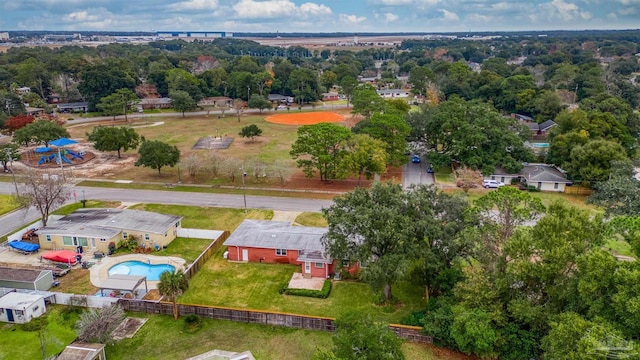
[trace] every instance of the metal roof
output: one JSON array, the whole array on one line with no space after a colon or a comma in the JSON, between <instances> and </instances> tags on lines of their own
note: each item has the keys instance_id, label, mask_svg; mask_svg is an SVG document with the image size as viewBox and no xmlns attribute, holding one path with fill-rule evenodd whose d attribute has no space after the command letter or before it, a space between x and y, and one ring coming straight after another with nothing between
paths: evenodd
<instances>
[{"instance_id":1,"label":"metal roof","mask_svg":"<svg viewBox=\"0 0 640 360\"><path fill-rule=\"evenodd\" d=\"M150 233L163 234L177 222L183 218L179 216L127 209L92 208L94 209L80 209L57 220L51 221L44 227L38 230L38 233L44 235L63 235L86 236L106 238L115 236L123 230L132 230Z\"/></svg>"},{"instance_id":2,"label":"metal roof","mask_svg":"<svg viewBox=\"0 0 640 360\"><path fill-rule=\"evenodd\" d=\"M292 226L289 222L283 221L251 220L244 220L224 243L225 246L239 246L259 248L277 249L298 250L302 251L306 254L311 254L315 252L320 254L324 253L324 248L321 242L321 238L328 230L327 228L296 226Z\"/></svg>"},{"instance_id":3,"label":"metal roof","mask_svg":"<svg viewBox=\"0 0 640 360\"><path fill-rule=\"evenodd\" d=\"M98 354L102 352L105 346L104 344L74 342L66 347L60 355L55 359L60 360L91 360L95 359Z\"/></svg>"},{"instance_id":4,"label":"metal roof","mask_svg":"<svg viewBox=\"0 0 640 360\"><path fill-rule=\"evenodd\" d=\"M39 300L45 298L41 295L29 294L15 292L11 292L0 298L0 308L4 309L25 310L35 302Z\"/></svg>"},{"instance_id":5,"label":"metal roof","mask_svg":"<svg viewBox=\"0 0 640 360\"><path fill-rule=\"evenodd\" d=\"M129 275L119 274L110 275L100 286L100 289L118 290L133 291L142 284L140 283L146 282L146 277L144 276Z\"/></svg>"}]
</instances>

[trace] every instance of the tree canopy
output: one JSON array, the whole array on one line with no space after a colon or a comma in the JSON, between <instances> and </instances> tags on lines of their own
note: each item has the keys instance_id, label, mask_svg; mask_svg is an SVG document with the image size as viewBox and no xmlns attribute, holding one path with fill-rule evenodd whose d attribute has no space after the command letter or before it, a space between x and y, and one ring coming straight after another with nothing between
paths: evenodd
<instances>
[{"instance_id":1,"label":"tree canopy","mask_svg":"<svg viewBox=\"0 0 640 360\"><path fill-rule=\"evenodd\" d=\"M340 171L340 164L346 154L343 142L351 137L351 131L345 127L331 123L320 123L313 125L304 125L297 129L298 136L290 151L290 155L297 160L297 165L302 168L307 177L312 177L317 169L319 173L322 181L339 178L343 175Z\"/></svg>"},{"instance_id":2,"label":"tree canopy","mask_svg":"<svg viewBox=\"0 0 640 360\"><path fill-rule=\"evenodd\" d=\"M92 132L87 134L87 140L94 142L94 147L100 151L117 151L118 158L121 158L121 151L127 151L130 149L134 149L138 147L140 141L140 137L134 129L129 127L114 127L98 126L93 129Z\"/></svg>"},{"instance_id":3,"label":"tree canopy","mask_svg":"<svg viewBox=\"0 0 640 360\"><path fill-rule=\"evenodd\" d=\"M49 142L61 138L70 136L67 130L62 126L53 121L43 120L37 120L19 129L14 133L13 140L14 143L28 146L30 143L41 144L48 146Z\"/></svg>"},{"instance_id":4,"label":"tree canopy","mask_svg":"<svg viewBox=\"0 0 640 360\"><path fill-rule=\"evenodd\" d=\"M139 157L134 166L140 166L147 167L158 170L158 175L161 175L161 168L167 166L173 167L178 163L180 156L180 152L176 146L172 146L166 143L157 140L155 141L143 141L138 151Z\"/></svg>"}]
</instances>

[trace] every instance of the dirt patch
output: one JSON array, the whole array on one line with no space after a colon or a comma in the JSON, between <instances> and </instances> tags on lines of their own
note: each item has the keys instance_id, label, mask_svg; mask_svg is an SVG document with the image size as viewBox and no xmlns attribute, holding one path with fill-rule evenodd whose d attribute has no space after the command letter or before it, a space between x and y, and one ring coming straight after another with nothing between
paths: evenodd
<instances>
[{"instance_id":1,"label":"dirt patch","mask_svg":"<svg viewBox=\"0 0 640 360\"><path fill-rule=\"evenodd\" d=\"M144 300L156 301L161 299L161 296L158 290L156 289L151 289L153 290L149 290L145 295L143 299Z\"/></svg>"},{"instance_id":2,"label":"dirt patch","mask_svg":"<svg viewBox=\"0 0 640 360\"><path fill-rule=\"evenodd\" d=\"M144 318L140 318L126 317L111 334L114 340L121 340L125 338L132 338L137 332L146 322L148 319Z\"/></svg>"},{"instance_id":3,"label":"dirt patch","mask_svg":"<svg viewBox=\"0 0 640 360\"><path fill-rule=\"evenodd\" d=\"M265 117L265 121L273 123L289 125L310 125L325 122L343 122L345 118L343 115L333 112L306 112L304 113L293 113L277 114Z\"/></svg>"}]
</instances>

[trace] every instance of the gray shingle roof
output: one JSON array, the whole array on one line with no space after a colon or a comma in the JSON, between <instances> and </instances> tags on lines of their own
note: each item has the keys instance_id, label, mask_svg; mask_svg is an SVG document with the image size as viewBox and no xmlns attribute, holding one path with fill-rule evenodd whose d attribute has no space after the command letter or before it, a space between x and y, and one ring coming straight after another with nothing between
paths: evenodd
<instances>
[{"instance_id":1,"label":"gray shingle roof","mask_svg":"<svg viewBox=\"0 0 640 360\"><path fill-rule=\"evenodd\" d=\"M307 257L319 260L325 260L323 255L324 249L320 241L322 237L328 230L327 228L310 227L300 226L292 226L289 222L281 221L249 220L244 220L224 243L225 246L239 246L259 248L277 249L298 250L302 251Z\"/></svg>"},{"instance_id":2,"label":"gray shingle roof","mask_svg":"<svg viewBox=\"0 0 640 360\"><path fill-rule=\"evenodd\" d=\"M50 272L50 270L39 270L23 268L18 268L0 267L0 280L18 281L25 282L33 282L37 280L41 276L43 272Z\"/></svg>"},{"instance_id":3,"label":"gray shingle roof","mask_svg":"<svg viewBox=\"0 0 640 360\"><path fill-rule=\"evenodd\" d=\"M47 226L38 230L38 234L49 235L63 235L86 236L106 238L116 236L121 230L133 230L150 233L162 234L172 227L176 222L181 221L182 217L143 211L124 209L79 209L73 213L63 217L56 221L50 221Z\"/></svg>"},{"instance_id":4,"label":"gray shingle roof","mask_svg":"<svg viewBox=\"0 0 640 360\"><path fill-rule=\"evenodd\" d=\"M539 130L541 131L545 131L551 128L552 127L557 125L558 124L554 121L552 120L548 120L544 122L539 124Z\"/></svg>"},{"instance_id":5,"label":"gray shingle roof","mask_svg":"<svg viewBox=\"0 0 640 360\"><path fill-rule=\"evenodd\" d=\"M523 167L523 169L519 172L526 178L527 182L558 182L571 183L571 181L567 180L563 173L554 167L544 164L531 164Z\"/></svg>"}]
</instances>

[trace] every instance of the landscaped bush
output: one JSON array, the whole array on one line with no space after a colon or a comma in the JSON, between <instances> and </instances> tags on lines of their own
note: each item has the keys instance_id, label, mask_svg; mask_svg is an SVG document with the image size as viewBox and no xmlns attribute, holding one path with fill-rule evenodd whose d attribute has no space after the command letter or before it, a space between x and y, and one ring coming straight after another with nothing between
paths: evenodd
<instances>
[{"instance_id":1,"label":"landscaped bush","mask_svg":"<svg viewBox=\"0 0 640 360\"><path fill-rule=\"evenodd\" d=\"M330 295L332 284L331 280L328 279L324 281L323 288L320 290L298 289L285 288L281 293L289 295L300 296L325 299Z\"/></svg>"},{"instance_id":2,"label":"landscaped bush","mask_svg":"<svg viewBox=\"0 0 640 360\"><path fill-rule=\"evenodd\" d=\"M202 325L202 320L198 315L194 314L188 314L184 319L184 328L185 332L191 334L195 333L201 329L203 324Z\"/></svg>"}]
</instances>

